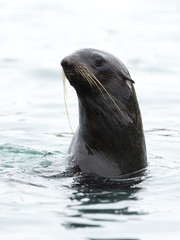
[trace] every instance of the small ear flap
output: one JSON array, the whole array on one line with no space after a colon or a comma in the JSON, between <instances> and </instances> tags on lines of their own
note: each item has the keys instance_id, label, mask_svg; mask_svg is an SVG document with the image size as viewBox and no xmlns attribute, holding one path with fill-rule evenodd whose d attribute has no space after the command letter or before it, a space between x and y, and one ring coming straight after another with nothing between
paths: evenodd
<instances>
[{"instance_id":1,"label":"small ear flap","mask_svg":"<svg viewBox=\"0 0 180 240\"><path fill-rule=\"evenodd\" d=\"M125 79L129 81L134 84L135 84L134 80L130 79L132 78L127 78Z\"/></svg>"},{"instance_id":2,"label":"small ear flap","mask_svg":"<svg viewBox=\"0 0 180 240\"><path fill-rule=\"evenodd\" d=\"M121 69L120 73L121 77L124 77L122 78L126 81L127 80L134 84L135 83L134 80L132 80L130 75L127 69L126 68L126 73L124 69Z\"/></svg>"},{"instance_id":3,"label":"small ear flap","mask_svg":"<svg viewBox=\"0 0 180 240\"><path fill-rule=\"evenodd\" d=\"M132 88L132 82L129 80L125 80L126 83L131 90Z\"/></svg>"}]
</instances>

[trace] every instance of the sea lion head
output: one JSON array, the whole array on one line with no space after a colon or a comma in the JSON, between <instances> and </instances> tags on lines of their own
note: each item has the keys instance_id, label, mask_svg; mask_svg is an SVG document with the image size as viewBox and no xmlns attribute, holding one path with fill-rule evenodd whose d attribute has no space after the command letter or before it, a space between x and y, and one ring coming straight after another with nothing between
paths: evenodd
<instances>
[{"instance_id":1,"label":"sea lion head","mask_svg":"<svg viewBox=\"0 0 180 240\"><path fill-rule=\"evenodd\" d=\"M69 56L65 57L61 62L65 74L71 85L79 92L86 87L87 89L93 85L93 79L90 80L90 76L95 76L103 85L108 84L108 79L121 80L128 81L128 83L130 88L131 84L129 82L134 83L134 82L131 78L129 73L127 69L122 62L111 54L100 50L88 48L89 49L82 49L73 53Z\"/></svg>"},{"instance_id":2,"label":"sea lion head","mask_svg":"<svg viewBox=\"0 0 180 240\"><path fill-rule=\"evenodd\" d=\"M127 69L121 61L110 53L100 50L88 48L86 49L81 49L66 57L60 62L62 66L65 74L70 83L75 89L78 95L79 99L84 100L90 97L95 100L100 97L101 99L105 97L108 102L110 100L113 104L112 103L113 108L110 110L114 111L114 107L120 112L123 117L122 121L129 119L130 123L133 120L129 118L127 113L123 113L123 111L128 112L127 110L129 98L133 95L133 84L134 82L131 78L129 73Z\"/></svg>"}]
</instances>

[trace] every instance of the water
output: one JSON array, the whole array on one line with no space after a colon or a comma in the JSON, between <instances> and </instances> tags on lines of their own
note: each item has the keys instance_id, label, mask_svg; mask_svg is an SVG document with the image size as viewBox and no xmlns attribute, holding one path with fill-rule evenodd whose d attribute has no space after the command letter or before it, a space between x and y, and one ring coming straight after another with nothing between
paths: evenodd
<instances>
[{"instance_id":1,"label":"water","mask_svg":"<svg viewBox=\"0 0 180 240\"><path fill-rule=\"evenodd\" d=\"M167 1L157 0L148 1L144 0L124 1L85 1L13 0L0 0L0 161L0 239L29 239L33 240L50 239L116 240L155 239L179 239L180 233L180 207L179 203L180 195L180 164L179 160L180 128L180 99L179 42L180 4L178 0ZM129 69L134 80L143 118L148 155L148 167L144 175L129 188L126 184L103 182L95 179L88 182L80 177L66 176L62 174L65 168L65 161L64 157L72 137L64 107L61 71L59 63L62 58L73 51L84 47L91 47L98 48L111 52L120 58ZM67 83L68 91L68 107L74 131L78 123L77 99L74 91Z\"/></svg>"}]
</instances>

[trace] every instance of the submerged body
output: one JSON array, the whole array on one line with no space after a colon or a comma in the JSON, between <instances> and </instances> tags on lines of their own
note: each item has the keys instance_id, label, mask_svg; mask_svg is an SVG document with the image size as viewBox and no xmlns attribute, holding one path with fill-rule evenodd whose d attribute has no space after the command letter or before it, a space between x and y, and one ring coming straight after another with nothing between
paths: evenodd
<instances>
[{"instance_id":1,"label":"submerged body","mask_svg":"<svg viewBox=\"0 0 180 240\"><path fill-rule=\"evenodd\" d=\"M147 163L146 149L142 123L141 116L133 84L134 82L131 78L128 71L121 61L112 55L106 52L94 49L82 49L63 59L61 63L65 74L70 83L75 89L77 93L79 105L79 126L73 138L68 152L69 156L69 168L75 171L80 171L108 178L116 178L137 171L146 167Z\"/></svg>"}]
</instances>

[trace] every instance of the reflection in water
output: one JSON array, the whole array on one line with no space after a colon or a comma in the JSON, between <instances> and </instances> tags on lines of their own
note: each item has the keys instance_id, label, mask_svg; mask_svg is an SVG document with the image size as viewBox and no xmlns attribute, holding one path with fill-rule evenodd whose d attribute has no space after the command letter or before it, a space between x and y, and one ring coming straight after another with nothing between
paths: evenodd
<instances>
[{"instance_id":1,"label":"reflection in water","mask_svg":"<svg viewBox=\"0 0 180 240\"><path fill-rule=\"evenodd\" d=\"M101 225L94 224L90 224L84 223L86 224L82 223L70 222L68 222L62 225L66 228L71 228L69 229L76 228L87 228L92 227L90 228L97 227L101 227ZM80 215L79 217L81 217Z\"/></svg>"},{"instance_id":2,"label":"reflection in water","mask_svg":"<svg viewBox=\"0 0 180 240\"><path fill-rule=\"evenodd\" d=\"M104 179L96 177L84 176L82 175L74 179L72 186L75 191L70 198L71 198L72 204L68 206L70 213L71 214L67 215L68 219L63 225L67 228L73 228L96 227L102 227L101 223L106 222L122 222L127 221L128 216L131 217L138 217L136 216L148 214L140 210L133 209L128 202L132 204L132 201L139 201L137 194L142 189L138 184L146 179L146 172L142 171L138 176L130 178L114 179L115 180Z\"/></svg>"},{"instance_id":3,"label":"reflection in water","mask_svg":"<svg viewBox=\"0 0 180 240\"><path fill-rule=\"evenodd\" d=\"M110 238L112 239L108 238L90 238L87 240L140 240L136 238Z\"/></svg>"},{"instance_id":4,"label":"reflection in water","mask_svg":"<svg viewBox=\"0 0 180 240\"><path fill-rule=\"evenodd\" d=\"M112 239L108 238L90 238L87 240L140 240L137 238L110 238Z\"/></svg>"}]
</instances>

